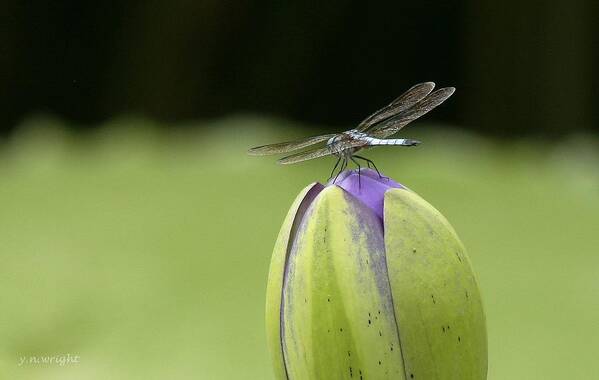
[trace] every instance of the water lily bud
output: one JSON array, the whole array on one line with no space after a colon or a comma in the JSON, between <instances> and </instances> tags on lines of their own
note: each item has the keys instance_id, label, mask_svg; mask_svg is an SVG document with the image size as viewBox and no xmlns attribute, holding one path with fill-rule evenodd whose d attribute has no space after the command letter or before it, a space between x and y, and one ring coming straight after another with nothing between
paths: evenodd
<instances>
[{"instance_id":1,"label":"water lily bud","mask_svg":"<svg viewBox=\"0 0 599 380\"><path fill-rule=\"evenodd\" d=\"M485 321L478 284L464 248L453 229L440 213L415 193L390 179L380 178L375 171L362 170L360 178L356 172L343 172L334 185L312 184L302 190L291 207L280 231L273 253L268 281L266 315L268 342L278 380L339 379L453 379L458 380L485 379L487 371L487 343Z\"/></svg>"}]
</instances>

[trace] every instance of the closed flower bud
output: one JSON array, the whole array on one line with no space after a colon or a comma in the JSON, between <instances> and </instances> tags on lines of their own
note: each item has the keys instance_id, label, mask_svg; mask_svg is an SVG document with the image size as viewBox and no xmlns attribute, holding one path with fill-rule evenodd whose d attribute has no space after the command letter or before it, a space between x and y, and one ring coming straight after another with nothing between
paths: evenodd
<instances>
[{"instance_id":1,"label":"closed flower bud","mask_svg":"<svg viewBox=\"0 0 599 380\"><path fill-rule=\"evenodd\" d=\"M390 179L380 177L372 170L362 170L360 178L356 172L343 172L334 185L309 184L296 198L283 224L273 252L268 282L266 312L268 342L278 380L383 379L434 379L477 380L487 378L487 345L485 321L478 285L465 250L452 227L439 212L415 193Z\"/></svg>"}]
</instances>

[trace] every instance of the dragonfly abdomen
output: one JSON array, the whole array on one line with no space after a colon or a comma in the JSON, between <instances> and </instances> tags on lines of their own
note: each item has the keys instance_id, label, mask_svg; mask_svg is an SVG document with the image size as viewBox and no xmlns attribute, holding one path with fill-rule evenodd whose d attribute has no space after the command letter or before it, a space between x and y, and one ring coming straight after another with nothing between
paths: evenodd
<instances>
[{"instance_id":1,"label":"dragonfly abdomen","mask_svg":"<svg viewBox=\"0 0 599 380\"><path fill-rule=\"evenodd\" d=\"M367 143L367 145L374 146L392 145L393 146L412 146L420 144L420 141L411 139L380 139L371 137L367 137L364 139Z\"/></svg>"}]
</instances>

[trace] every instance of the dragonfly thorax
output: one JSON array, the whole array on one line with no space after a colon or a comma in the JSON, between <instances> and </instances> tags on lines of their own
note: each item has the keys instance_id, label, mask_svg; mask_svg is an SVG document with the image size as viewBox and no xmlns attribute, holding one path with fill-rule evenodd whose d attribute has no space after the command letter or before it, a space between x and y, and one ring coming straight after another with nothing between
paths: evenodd
<instances>
[{"instance_id":1,"label":"dragonfly thorax","mask_svg":"<svg viewBox=\"0 0 599 380\"><path fill-rule=\"evenodd\" d=\"M365 140L369 137L366 133L360 132L354 129L344 132L352 138L358 140Z\"/></svg>"},{"instance_id":2,"label":"dragonfly thorax","mask_svg":"<svg viewBox=\"0 0 599 380\"><path fill-rule=\"evenodd\" d=\"M356 142L363 142L363 145L367 145L369 136L366 134L358 131L354 129L347 131L336 135L327 140L327 146L330 152L335 155L350 155L354 152L360 149L356 144Z\"/></svg>"}]
</instances>

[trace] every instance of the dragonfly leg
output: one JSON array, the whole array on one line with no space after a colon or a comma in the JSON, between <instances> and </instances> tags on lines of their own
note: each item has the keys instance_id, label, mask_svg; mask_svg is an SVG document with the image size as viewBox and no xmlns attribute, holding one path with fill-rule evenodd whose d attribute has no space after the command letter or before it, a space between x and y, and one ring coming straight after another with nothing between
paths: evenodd
<instances>
[{"instance_id":1,"label":"dragonfly leg","mask_svg":"<svg viewBox=\"0 0 599 380\"><path fill-rule=\"evenodd\" d=\"M345 169L347 165L347 158L345 157L339 158L343 160L343 161L339 170L339 171L335 177L333 181L333 185L335 183L338 177Z\"/></svg>"},{"instance_id":2,"label":"dragonfly leg","mask_svg":"<svg viewBox=\"0 0 599 380\"><path fill-rule=\"evenodd\" d=\"M357 160L353 157L355 156L350 156L350 159L357 165L358 169L359 189L360 187L361 189L361 167Z\"/></svg>"},{"instance_id":3,"label":"dragonfly leg","mask_svg":"<svg viewBox=\"0 0 599 380\"><path fill-rule=\"evenodd\" d=\"M377 173L379 177L379 178L383 178L388 179L388 177L382 176L380 172L372 160L366 158L361 156L354 155L355 158L364 160L365 161L368 163L368 168L372 164L373 167Z\"/></svg>"},{"instance_id":4,"label":"dragonfly leg","mask_svg":"<svg viewBox=\"0 0 599 380\"><path fill-rule=\"evenodd\" d=\"M355 158L357 159L361 159L365 161L366 163L367 161L367 167L370 168L371 168L371 165L372 161L361 156L354 155Z\"/></svg>"},{"instance_id":5,"label":"dragonfly leg","mask_svg":"<svg viewBox=\"0 0 599 380\"><path fill-rule=\"evenodd\" d=\"M339 171L338 175L339 175L347 168L348 164L347 157L344 157L343 160L342 166Z\"/></svg>"},{"instance_id":6,"label":"dragonfly leg","mask_svg":"<svg viewBox=\"0 0 599 380\"><path fill-rule=\"evenodd\" d=\"M327 181L328 182L333 177L334 173L338 166L341 160L341 156L339 156L335 165Z\"/></svg>"}]
</instances>

